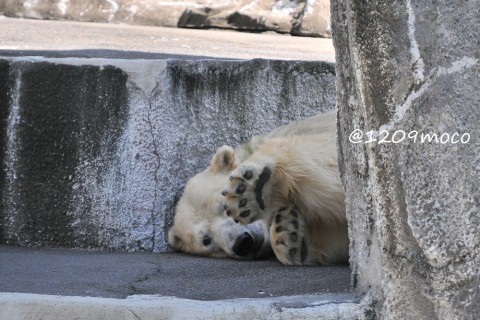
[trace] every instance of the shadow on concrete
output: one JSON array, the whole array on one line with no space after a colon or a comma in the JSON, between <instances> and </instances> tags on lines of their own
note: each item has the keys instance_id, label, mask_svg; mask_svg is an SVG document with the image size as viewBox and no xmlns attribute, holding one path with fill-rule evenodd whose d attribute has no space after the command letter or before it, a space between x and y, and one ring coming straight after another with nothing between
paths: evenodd
<instances>
[{"instance_id":1,"label":"shadow on concrete","mask_svg":"<svg viewBox=\"0 0 480 320\"><path fill-rule=\"evenodd\" d=\"M104 49L83 49L81 50L66 50L62 51L52 50L0 50L0 56L9 57L23 57L34 56L50 58L94 58L117 59L145 59L149 60L164 59L187 60L203 60L207 59L224 60L242 60L240 59L203 56L159 53L136 51L128 51Z\"/></svg>"}]
</instances>

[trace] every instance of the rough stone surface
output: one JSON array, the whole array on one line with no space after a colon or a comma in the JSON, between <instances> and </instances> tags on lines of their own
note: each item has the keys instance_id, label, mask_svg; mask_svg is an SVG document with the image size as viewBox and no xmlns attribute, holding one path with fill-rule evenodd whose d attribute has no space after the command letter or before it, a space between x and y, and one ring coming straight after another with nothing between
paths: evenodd
<instances>
[{"instance_id":1,"label":"rough stone surface","mask_svg":"<svg viewBox=\"0 0 480 320\"><path fill-rule=\"evenodd\" d=\"M201 6L187 9L182 15L179 20L178 26L183 27L206 28L206 27L229 28L238 30L257 31L275 31L281 33L289 33L293 35L324 37L331 37L330 22L330 0L283 1L265 0L255 2L244 0L245 1L209 3L207 6Z\"/></svg>"},{"instance_id":2,"label":"rough stone surface","mask_svg":"<svg viewBox=\"0 0 480 320\"><path fill-rule=\"evenodd\" d=\"M330 5L330 0L307 0L301 10L295 12L291 33L293 35L308 36L331 37L331 28Z\"/></svg>"},{"instance_id":3,"label":"rough stone surface","mask_svg":"<svg viewBox=\"0 0 480 320\"><path fill-rule=\"evenodd\" d=\"M477 319L480 312L480 157L479 68L479 1L449 2L408 1L395 3L378 1L345 0L332 2L333 31L337 57L337 100L339 108L338 127L342 178L345 184L351 244L351 262L355 287L374 296L376 315L384 319ZM417 141L407 137L402 143L364 143L370 138L364 133L371 130L382 138L384 129L390 133L388 140L401 138L403 134L393 135L397 129L407 133L418 131ZM468 143L421 142L421 134L448 134L452 137L455 132L471 135ZM353 143L348 139L355 129L364 130L363 143Z\"/></svg>"},{"instance_id":4,"label":"rough stone surface","mask_svg":"<svg viewBox=\"0 0 480 320\"><path fill-rule=\"evenodd\" d=\"M0 58L2 111L1 115L2 165L0 227L1 242L9 244L59 246L130 250L167 251L165 232L171 221L175 204L187 179L207 165L216 148L224 144L234 145L291 120L302 118L333 108L335 104L334 65L320 62L249 60L138 60L15 58Z\"/></svg>"},{"instance_id":5,"label":"rough stone surface","mask_svg":"<svg viewBox=\"0 0 480 320\"><path fill-rule=\"evenodd\" d=\"M182 1L130 0L58 0L4 0L0 5L0 12L11 17L17 17L39 19L62 19L89 22L127 23L129 24L162 26L171 27L176 27L180 16L188 8L195 8L206 2L202 0L188 1Z\"/></svg>"},{"instance_id":6,"label":"rough stone surface","mask_svg":"<svg viewBox=\"0 0 480 320\"><path fill-rule=\"evenodd\" d=\"M211 27L253 31L275 31L281 33L290 33L294 35L321 37L331 37L329 0L265 0L257 1L241 0L217 1L195 0L190 2L170 0L163 1L147 0L105 0L101 1L89 0L35 0L7 0L0 2L0 13L12 17L21 17L39 19L63 19L79 21L119 23L175 27L207 28Z\"/></svg>"}]
</instances>

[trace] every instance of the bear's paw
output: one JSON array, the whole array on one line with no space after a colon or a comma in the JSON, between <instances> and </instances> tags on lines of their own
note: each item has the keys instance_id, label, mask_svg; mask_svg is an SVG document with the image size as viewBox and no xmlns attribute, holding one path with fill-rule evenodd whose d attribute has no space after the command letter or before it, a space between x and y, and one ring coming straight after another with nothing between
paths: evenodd
<instances>
[{"instance_id":1,"label":"bear's paw","mask_svg":"<svg viewBox=\"0 0 480 320\"><path fill-rule=\"evenodd\" d=\"M308 246L305 237L305 223L298 208L293 205L288 207L282 208L275 213L270 230L270 234L274 253L281 262L286 265L297 265L308 264Z\"/></svg>"},{"instance_id":2,"label":"bear's paw","mask_svg":"<svg viewBox=\"0 0 480 320\"><path fill-rule=\"evenodd\" d=\"M233 171L226 188L222 193L225 197L225 207L226 213L237 221L243 224L248 224L258 219L265 211L268 205L270 190L270 186L272 171L268 166L260 167L250 164L246 164L239 167Z\"/></svg>"}]
</instances>

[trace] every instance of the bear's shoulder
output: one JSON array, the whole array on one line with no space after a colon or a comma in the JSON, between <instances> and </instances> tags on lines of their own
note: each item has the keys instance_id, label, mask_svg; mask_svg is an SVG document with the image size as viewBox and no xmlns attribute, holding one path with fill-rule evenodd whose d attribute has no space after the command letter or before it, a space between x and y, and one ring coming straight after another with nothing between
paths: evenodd
<instances>
[{"instance_id":1,"label":"bear's shoulder","mask_svg":"<svg viewBox=\"0 0 480 320\"><path fill-rule=\"evenodd\" d=\"M277 127L267 134L262 136L255 136L247 143L240 145L235 148L235 157L241 162L248 158L254 153L265 143L270 139L276 139L284 137L327 134L336 132L336 111L331 111L326 113L320 114L303 120L290 123L288 125Z\"/></svg>"}]
</instances>

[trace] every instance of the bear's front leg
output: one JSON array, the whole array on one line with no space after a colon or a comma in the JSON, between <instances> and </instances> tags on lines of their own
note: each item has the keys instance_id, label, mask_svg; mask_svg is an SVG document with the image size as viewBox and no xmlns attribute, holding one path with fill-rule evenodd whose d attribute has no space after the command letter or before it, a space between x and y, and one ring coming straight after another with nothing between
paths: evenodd
<instances>
[{"instance_id":1,"label":"bear's front leg","mask_svg":"<svg viewBox=\"0 0 480 320\"><path fill-rule=\"evenodd\" d=\"M231 175L226 190L222 192L225 197L225 209L227 214L242 224L248 224L258 219L263 218L269 220L267 211L270 203L273 175L273 165L269 165L265 164L261 165L253 162L248 162L243 164L233 171Z\"/></svg>"}]
</instances>

